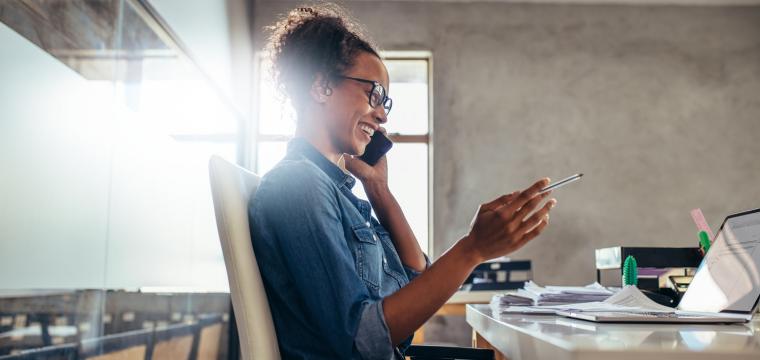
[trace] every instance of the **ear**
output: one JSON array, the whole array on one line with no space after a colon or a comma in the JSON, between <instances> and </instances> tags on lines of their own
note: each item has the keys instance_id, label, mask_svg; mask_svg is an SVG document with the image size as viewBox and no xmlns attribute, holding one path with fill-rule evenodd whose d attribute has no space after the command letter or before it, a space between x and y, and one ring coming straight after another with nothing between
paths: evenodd
<instances>
[{"instance_id":1,"label":"ear","mask_svg":"<svg viewBox=\"0 0 760 360\"><path fill-rule=\"evenodd\" d=\"M330 86L329 80L321 73L317 73L313 82L310 90L310 94L313 100L318 103L322 104L326 102L328 97L332 95L332 89Z\"/></svg>"}]
</instances>

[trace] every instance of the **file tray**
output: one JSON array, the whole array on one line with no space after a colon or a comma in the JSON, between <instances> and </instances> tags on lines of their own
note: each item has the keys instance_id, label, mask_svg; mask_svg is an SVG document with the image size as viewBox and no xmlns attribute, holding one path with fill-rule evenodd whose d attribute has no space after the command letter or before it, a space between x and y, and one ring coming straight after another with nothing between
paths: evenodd
<instances>
[{"instance_id":1,"label":"file tray","mask_svg":"<svg viewBox=\"0 0 760 360\"><path fill-rule=\"evenodd\" d=\"M669 274L673 274L674 270L684 269L679 273L689 276L690 270L698 267L703 257L697 247L686 247L682 248L670 247L633 247L617 246L607 248L595 249L595 255L597 282L604 285L611 286L620 286L624 261L629 256L633 256L636 260L639 271L639 288L656 290L662 286L659 276ZM607 279L613 279L613 281L603 281Z\"/></svg>"},{"instance_id":2,"label":"file tray","mask_svg":"<svg viewBox=\"0 0 760 360\"><path fill-rule=\"evenodd\" d=\"M477 266L465 281L461 289L473 291L490 290L506 290L519 289L523 287L526 281L532 280L531 260L515 260L513 261L495 261L483 263Z\"/></svg>"}]
</instances>

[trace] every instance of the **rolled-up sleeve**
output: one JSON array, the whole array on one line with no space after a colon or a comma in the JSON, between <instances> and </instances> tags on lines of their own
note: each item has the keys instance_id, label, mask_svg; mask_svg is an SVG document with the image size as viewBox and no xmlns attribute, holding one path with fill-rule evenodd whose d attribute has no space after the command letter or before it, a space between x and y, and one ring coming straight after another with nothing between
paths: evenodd
<instances>
[{"instance_id":1,"label":"rolled-up sleeve","mask_svg":"<svg viewBox=\"0 0 760 360\"><path fill-rule=\"evenodd\" d=\"M382 301L371 299L368 289L357 273L353 257L345 239L338 199L339 194L330 179L318 173L319 169L302 164L278 168L275 176L270 177L268 186L282 187L266 193L278 195L256 200L266 202L264 218L274 233L284 260L306 312L306 321L316 334L324 334L324 340L339 358L353 358L359 356L364 359L392 359L394 350L382 310Z\"/></svg>"},{"instance_id":2,"label":"rolled-up sleeve","mask_svg":"<svg viewBox=\"0 0 760 360\"><path fill-rule=\"evenodd\" d=\"M355 343L357 351L361 354L363 359L380 359L387 360L393 357L394 348L392 345L388 328L384 316L382 301L368 303L364 308L355 338Z\"/></svg>"},{"instance_id":3,"label":"rolled-up sleeve","mask_svg":"<svg viewBox=\"0 0 760 360\"><path fill-rule=\"evenodd\" d=\"M413 269L404 265L404 270L409 280L410 281L411 281L422 273L422 272ZM426 263L425 268L425 270L430 267L431 263L428 256L425 254L423 254Z\"/></svg>"}]
</instances>

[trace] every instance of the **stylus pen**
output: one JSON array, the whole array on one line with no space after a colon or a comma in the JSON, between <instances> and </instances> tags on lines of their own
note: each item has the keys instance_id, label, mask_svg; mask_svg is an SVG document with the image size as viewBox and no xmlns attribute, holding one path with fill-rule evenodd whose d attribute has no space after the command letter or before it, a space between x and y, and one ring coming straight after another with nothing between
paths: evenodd
<instances>
[{"instance_id":1,"label":"stylus pen","mask_svg":"<svg viewBox=\"0 0 760 360\"><path fill-rule=\"evenodd\" d=\"M544 188L539 191L539 194L561 187L567 184L571 183L580 179L583 175L581 172L580 174L576 174L562 180L556 183L550 185Z\"/></svg>"}]
</instances>

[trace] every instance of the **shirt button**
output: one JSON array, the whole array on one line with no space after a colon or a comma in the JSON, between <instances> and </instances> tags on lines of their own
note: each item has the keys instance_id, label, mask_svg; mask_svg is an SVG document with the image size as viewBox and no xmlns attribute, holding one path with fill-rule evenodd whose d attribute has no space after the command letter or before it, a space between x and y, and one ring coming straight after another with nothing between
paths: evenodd
<instances>
[{"instance_id":1,"label":"shirt button","mask_svg":"<svg viewBox=\"0 0 760 360\"><path fill-rule=\"evenodd\" d=\"M371 226L370 222L366 222L365 224L367 227L371 227Z\"/></svg>"},{"instance_id":2,"label":"shirt button","mask_svg":"<svg viewBox=\"0 0 760 360\"><path fill-rule=\"evenodd\" d=\"M373 238L376 242L377 241L379 240L376 234L373 234Z\"/></svg>"},{"instance_id":3,"label":"shirt button","mask_svg":"<svg viewBox=\"0 0 760 360\"><path fill-rule=\"evenodd\" d=\"M386 265L387 265L387 260L384 256L383 258L383 264Z\"/></svg>"}]
</instances>

